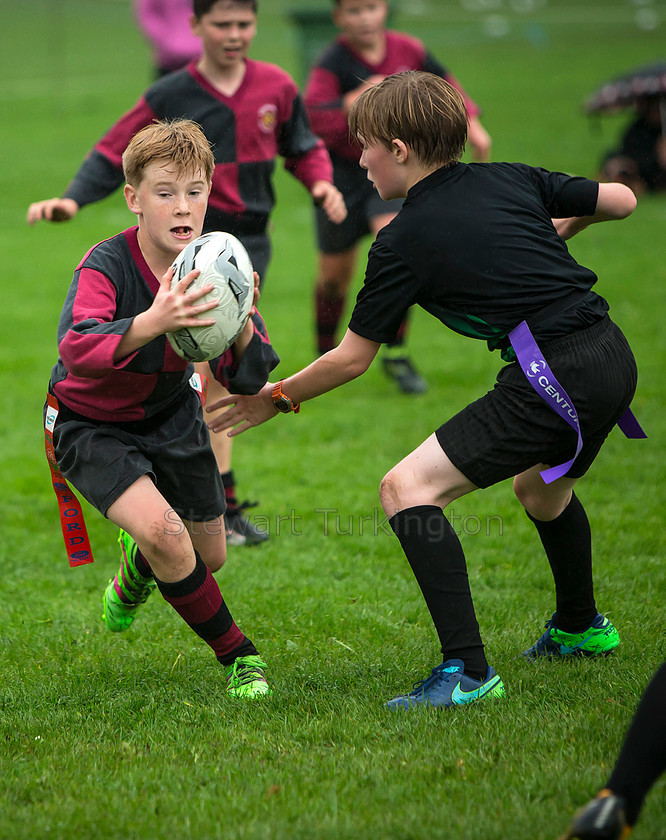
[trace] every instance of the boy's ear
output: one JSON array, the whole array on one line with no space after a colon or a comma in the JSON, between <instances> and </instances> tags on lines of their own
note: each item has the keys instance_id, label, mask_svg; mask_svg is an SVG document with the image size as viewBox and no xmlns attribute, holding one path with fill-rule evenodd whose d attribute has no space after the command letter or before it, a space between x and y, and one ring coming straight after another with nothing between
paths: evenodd
<instances>
[{"instance_id":1,"label":"boy's ear","mask_svg":"<svg viewBox=\"0 0 666 840\"><path fill-rule=\"evenodd\" d=\"M130 184L126 183L124 187L124 194L128 208L133 213L139 215L141 211L140 209L140 205L137 198L136 189Z\"/></svg>"},{"instance_id":2,"label":"boy's ear","mask_svg":"<svg viewBox=\"0 0 666 840\"><path fill-rule=\"evenodd\" d=\"M392 140L392 151L398 163L405 163L409 156L409 147L401 140L396 138Z\"/></svg>"}]
</instances>

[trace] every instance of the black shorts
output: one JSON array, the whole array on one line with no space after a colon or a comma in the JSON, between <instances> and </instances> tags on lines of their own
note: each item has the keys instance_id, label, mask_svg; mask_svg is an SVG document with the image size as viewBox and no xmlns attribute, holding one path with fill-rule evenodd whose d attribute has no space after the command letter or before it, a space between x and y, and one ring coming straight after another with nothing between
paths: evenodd
<instances>
[{"instance_id":1,"label":"black shorts","mask_svg":"<svg viewBox=\"0 0 666 840\"><path fill-rule=\"evenodd\" d=\"M62 474L84 498L105 516L110 506L135 482L144 475L150 476L160 492L181 518L198 522L212 521L223 514L226 509L224 489L212 449L199 398L193 389L188 388L185 398L172 413L158 423L147 421L136 423L105 423L82 417L61 406L53 433L54 449Z\"/></svg>"},{"instance_id":2,"label":"black shorts","mask_svg":"<svg viewBox=\"0 0 666 840\"><path fill-rule=\"evenodd\" d=\"M262 288L270 261L272 253L272 244L269 236L265 233L260 234L244 235L238 237L247 251L253 266L253 270L259 274L260 280L260 288Z\"/></svg>"},{"instance_id":3,"label":"black shorts","mask_svg":"<svg viewBox=\"0 0 666 840\"><path fill-rule=\"evenodd\" d=\"M367 172L356 162L335 157L333 160L334 182L344 198L348 214L345 220L340 224L335 224L329 220L324 210L320 207L315 207L317 237L319 250L324 253L332 254L345 252L355 245L361 238L370 232L370 219L389 213L397 215L402 205L402 199L383 201L367 177Z\"/></svg>"},{"instance_id":4,"label":"black shorts","mask_svg":"<svg viewBox=\"0 0 666 840\"><path fill-rule=\"evenodd\" d=\"M500 370L493 390L467 407L438 429L435 434L446 455L467 479L479 487L487 487L542 463L553 467L573 457L577 440L576 432L532 388L518 363L514 361ZM637 384L637 370L632 352L621 330L607 316L593 325L571 335L539 344L553 373L571 398L579 419L583 440L583 446L566 476L579 479L589 469L611 429L630 405Z\"/></svg>"}]
</instances>

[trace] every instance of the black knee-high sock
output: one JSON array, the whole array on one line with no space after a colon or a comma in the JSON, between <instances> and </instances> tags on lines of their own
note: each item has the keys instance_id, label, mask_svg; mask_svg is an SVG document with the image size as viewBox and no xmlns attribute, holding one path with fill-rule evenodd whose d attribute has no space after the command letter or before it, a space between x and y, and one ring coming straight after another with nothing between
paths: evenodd
<instances>
[{"instance_id":1,"label":"black knee-high sock","mask_svg":"<svg viewBox=\"0 0 666 840\"><path fill-rule=\"evenodd\" d=\"M556 594L556 611L554 621L555 626L566 632L581 632L590 626L597 614L593 586L590 526L584 508L573 492L567 508L555 519L550 521L540 521L526 513L535 525L544 548L554 577Z\"/></svg>"},{"instance_id":2,"label":"black knee-high sock","mask_svg":"<svg viewBox=\"0 0 666 840\"><path fill-rule=\"evenodd\" d=\"M389 522L400 542L422 592L440 640L444 660L455 658L463 660L466 674L474 679L485 680L488 667L471 597L465 560L460 541L439 507L423 505L406 509L393 516Z\"/></svg>"},{"instance_id":3,"label":"black knee-high sock","mask_svg":"<svg viewBox=\"0 0 666 840\"><path fill-rule=\"evenodd\" d=\"M181 581L167 582L155 578L158 587L165 600L170 603L192 630L212 648L219 662L224 665L231 665L238 656L257 655L256 649L235 624L214 577L202 560L197 551L195 570Z\"/></svg>"},{"instance_id":4,"label":"black knee-high sock","mask_svg":"<svg viewBox=\"0 0 666 840\"><path fill-rule=\"evenodd\" d=\"M659 776L666 771L666 673L666 663L664 663L654 676L646 689L638 706L607 786L612 792L626 798L626 815L629 825L633 826L637 820L645 797Z\"/></svg>"}]
</instances>

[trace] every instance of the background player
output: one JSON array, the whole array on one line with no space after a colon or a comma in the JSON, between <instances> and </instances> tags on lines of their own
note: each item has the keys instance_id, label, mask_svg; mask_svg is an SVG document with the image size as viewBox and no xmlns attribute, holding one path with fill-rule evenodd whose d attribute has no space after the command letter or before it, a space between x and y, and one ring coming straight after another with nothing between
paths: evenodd
<instances>
[{"instance_id":1,"label":"background player","mask_svg":"<svg viewBox=\"0 0 666 840\"><path fill-rule=\"evenodd\" d=\"M195 317L216 305L197 302L213 288L211 284L190 292L187 287L199 272L190 272L171 290L172 261L201 231L215 163L208 142L199 127L189 120L149 125L134 136L123 155L126 202L139 224L91 248L76 269L57 328L59 355L49 383L49 408L58 412L53 431L53 445L62 473L92 505L124 531L124 563L104 594L104 619L110 630L125 630L154 585L187 623L212 649L227 673L227 691L234 696L252 698L268 693L264 664L252 642L237 628L212 575L225 562L224 491L212 452L199 398L189 383L194 368L174 353L164 333L200 323ZM262 385L279 360L267 340L261 317L254 310L238 340L222 356L208 363L208 372L232 388L251 392Z\"/></svg>"},{"instance_id":2,"label":"background player","mask_svg":"<svg viewBox=\"0 0 666 840\"><path fill-rule=\"evenodd\" d=\"M592 223L627 217L636 207L635 195L622 184L602 184L520 164L459 162L465 146L468 117L461 95L443 79L425 72L406 72L389 77L363 93L349 110L350 131L362 142L361 165L384 199L407 198L401 211L379 234L370 250L365 280L342 343L305 369L251 397L228 398L219 405L236 405L208 424L217 431L234 426L233 435L349 381L366 371L382 344L393 340L408 306L418 304L459 333L484 340L510 363L518 352L509 335L526 320L540 345L538 371L549 365L576 407L585 443L566 474L547 484L541 471L572 456L577 434L530 384L521 364L509 363L499 372L494 388L443 425L385 476L380 487L381 504L418 581L439 637L444 660L411 691L390 701L391 709L464 704L504 694L502 680L488 664L472 600L462 545L442 510L460 497L513 476L513 490L539 533L555 578L556 610L544 634L526 654L531 658L606 654L618 644L617 629L597 611L593 588L590 526L573 487L590 466L611 429L628 408L637 383L634 357L620 329L607 317L608 303L591 290L597 275L574 260L563 242Z\"/></svg>"},{"instance_id":3,"label":"background player","mask_svg":"<svg viewBox=\"0 0 666 840\"><path fill-rule=\"evenodd\" d=\"M192 12L192 0L134 0L134 12L139 27L151 46L156 78L183 67L201 55L201 41L193 33L190 24Z\"/></svg>"},{"instance_id":4,"label":"background player","mask_svg":"<svg viewBox=\"0 0 666 840\"><path fill-rule=\"evenodd\" d=\"M666 771L666 662L655 674L644 692L626 735L619 755L604 789L592 800L584 806L574 818L568 830L561 840L623 840L628 837L639 818L645 798L657 780Z\"/></svg>"},{"instance_id":5,"label":"background player","mask_svg":"<svg viewBox=\"0 0 666 840\"><path fill-rule=\"evenodd\" d=\"M362 92L388 75L405 70L426 70L445 78L462 92L459 83L426 49L421 41L407 34L386 29L388 6L387 0L334 0L333 19L341 34L326 51L311 72L305 92L305 100L313 130L325 141L333 162L335 183L343 194L349 212L344 224L332 224L324 212L316 209L316 227L319 250L317 279L315 286L315 323L318 353L323 353L335 347L336 332L344 309L347 292L355 270L359 240L370 232L374 236L399 211L401 200L385 202L377 194L358 165L359 148L349 137L347 119L348 108ZM404 393L420 393L426 389L426 382L417 372L405 349L405 320L393 342L386 345L382 357L382 367ZM468 138L475 157L480 160L490 159L491 140L479 120L479 108L465 95L469 115Z\"/></svg>"},{"instance_id":6,"label":"background player","mask_svg":"<svg viewBox=\"0 0 666 840\"><path fill-rule=\"evenodd\" d=\"M609 181L618 181L627 185L639 196L649 192L657 192L666 190L666 95L662 94L641 96L636 101L634 118L624 131L618 148L607 154L602 164L601 179Z\"/></svg>"},{"instance_id":7,"label":"background player","mask_svg":"<svg viewBox=\"0 0 666 840\"><path fill-rule=\"evenodd\" d=\"M284 157L286 169L305 185L314 200L334 223L343 220L346 214L343 198L332 182L331 161L323 144L311 131L300 95L293 79L278 66L247 58L257 28L256 0L194 0L191 24L194 34L201 39L202 56L183 70L167 75L149 87L133 108L121 117L95 146L61 197L30 204L26 220L32 224L39 220L61 221L73 218L81 207L107 197L123 183L121 157L134 133L156 119L190 118L200 124L214 148L215 166L211 193L203 231L222 230L236 235L247 248L256 271L264 280L272 251L267 228L275 200L271 181L277 155ZM234 477L231 468L230 441L219 435L212 441L219 469L223 477L228 506L226 527L229 544L249 544L265 540L269 534L253 526L243 515L243 506L237 503ZM211 381L209 395L211 401L223 395L221 384Z\"/></svg>"}]
</instances>

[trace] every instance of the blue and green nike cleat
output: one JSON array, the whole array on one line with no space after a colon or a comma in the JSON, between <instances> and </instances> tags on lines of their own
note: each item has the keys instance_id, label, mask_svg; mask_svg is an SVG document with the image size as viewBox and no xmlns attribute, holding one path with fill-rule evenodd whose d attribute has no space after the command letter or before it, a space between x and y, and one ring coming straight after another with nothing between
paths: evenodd
<instances>
[{"instance_id":1,"label":"blue and green nike cleat","mask_svg":"<svg viewBox=\"0 0 666 840\"><path fill-rule=\"evenodd\" d=\"M534 660L540 658L587 657L610 654L619 644L619 635L617 630L611 622L599 613L591 624L586 630L579 633L568 633L557 628L554 624L552 618L546 622L546 631L534 645L522 653L527 659Z\"/></svg>"},{"instance_id":2,"label":"blue and green nike cleat","mask_svg":"<svg viewBox=\"0 0 666 840\"><path fill-rule=\"evenodd\" d=\"M398 696L385 704L390 709L410 709L418 706L447 707L458 705L466 705L484 699L505 697L505 689L502 681L493 668L489 666L485 680L479 681L465 675L463 661L458 659L450 659L433 668L430 677L416 684L408 694Z\"/></svg>"}]
</instances>

